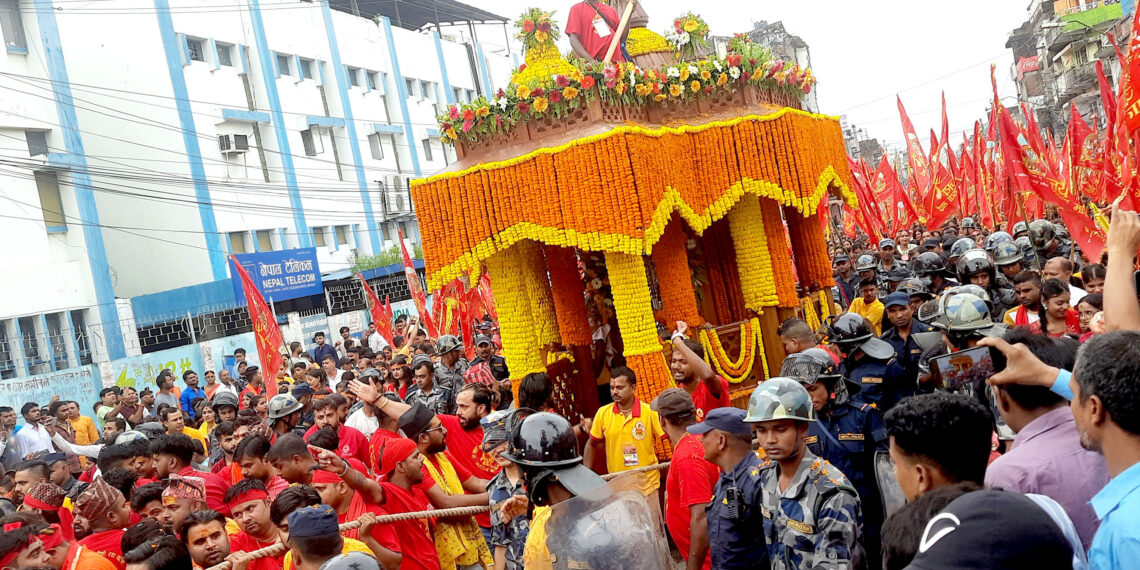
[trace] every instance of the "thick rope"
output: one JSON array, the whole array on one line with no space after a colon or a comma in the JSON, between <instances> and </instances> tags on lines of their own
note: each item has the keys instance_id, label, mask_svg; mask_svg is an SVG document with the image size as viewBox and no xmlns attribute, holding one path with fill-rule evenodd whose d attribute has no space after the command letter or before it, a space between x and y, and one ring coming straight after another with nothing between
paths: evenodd
<instances>
[{"instance_id":1,"label":"thick rope","mask_svg":"<svg viewBox=\"0 0 1140 570\"><path fill-rule=\"evenodd\" d=\"M391 514L376 517L377 524L425 518L441 518L474 515L490 511L493 507L489 505L475 506ZM287 552L288 548L285 544L278 542L273 545L252 551L248 553L254 559L279 556ZM608 481L625 474L661 470L669 467L669 462L664 462L616 473L605 474L601 477ZM338 525L341 532L359 528L362 523L358 520L354 520ZM230 570L231 562L227 560L204 570Z\"/></svg>"}]
</instances>

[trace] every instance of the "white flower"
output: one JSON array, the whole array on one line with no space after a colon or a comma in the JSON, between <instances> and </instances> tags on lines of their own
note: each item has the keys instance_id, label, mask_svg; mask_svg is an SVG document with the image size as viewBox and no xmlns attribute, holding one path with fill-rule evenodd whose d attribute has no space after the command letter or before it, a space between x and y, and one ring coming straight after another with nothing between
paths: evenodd
<instances>
[{"instance_id":1,"label":"white flower","mask_svg":"<svg viewBox=\"0 0 1140 570\"><path fill-rule=\"evenodd\" d=\"M730 68L729 73L729 74L734 80L738 78L739 77L741 73L739 67L734 66Z\"/></svg>"},{"instance_id":2,"label":"white flower","mask_svg":"<svg viewBox=\"0 0 1140 570\"><path fill-rule=\"evenodd\" d=\"M690 74L699 74L700 72L699 68L695 65L691 63L688 67Z\"/></svg>"},{"instance_id":3,"label":"white flower","mask_svg":"<svg viewBox=\"0 0 1140 570\"><path fill-rule=\"evenodd\" d=\"M497 103L501 110L506 111L508 107L509 103L507 97L503 97L498 99Z\"/></svg>"},{"instance_id":4,"label":"white flower","mask_svg":"<svg viewBox=\"0 0 1140 570\"><path fill-rule=\"evenodd\" d=\"M687 45L690 40L690 36L688 32L683 32L679 37L677 43L681 45Z\"/></svg>"},{"instance_id":5,"label":"white flower","mask_svg":"<svg viewBox=\"0 0 1140 570\"><path fill-rule=\"evenodd\" d=\"M724 69L723 68L719 60L713 60L713 64L717 71L721 71Z\"/></svg>"},{"instance_id":6,"label":"white flower","mask_svg":"<svg viewBox=\"0 0 1140 570\"><path fill-rule=\"evenodd\" d=\"M665 74L669 77L680 77L680 70L676 67L670 66Z\"/></svg>"}]
</instances>

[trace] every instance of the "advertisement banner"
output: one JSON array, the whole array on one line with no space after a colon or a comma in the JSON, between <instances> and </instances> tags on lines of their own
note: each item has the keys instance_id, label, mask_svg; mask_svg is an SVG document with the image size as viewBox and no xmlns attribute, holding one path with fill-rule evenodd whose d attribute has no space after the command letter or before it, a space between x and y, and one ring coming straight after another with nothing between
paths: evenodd
<instances>
[{"instance_id":1,"label":"advertisement banner","mask_svg":"<svg viewBox=\"0 0 1140 570\"><path fill-rule=\"evenodd\" d=\"M0 381L0 406L8 406L18 411L26 402L34 402L43 407L48 405L53 397L58 395L60 400L79 402L82 414L90 413L90 404L98 400L98 392L103 388L97 365L88 365L54 372Z\"/></svg>"},{"instance_id":2,"label":"advertisement banner","mask_svg":"<svg viewBox=\"0 0 1140 570\"><path fill-rule=\"evenodd\" d=\"M279 301L323 294L323 287L315 247L232 255L247 272L267 302ZM245 299L245 294L240 279L233 278L232 281L237 299Z\"/></svg>"},{"instance_id":3,"label":"advertisement banner","mask_svg":"<svg viewBox=\"0 0 1140 570\"><path fill-rule=\"evenodd\" d=\"M163 369L171 369L174 373L181 388L181 374L187 370L194 370L201 378L204 374L201 350L196 344L116 360L111 362L113 384L120 387L133 386L140 390L147 387L157 390L155 382L158 375ZM204 385L204 378L199 382Z\"/></svg>"},{"instance_id":4,"label":"advertisement banner","mask_svg":"<svg viewBox=\"0 0 1140 570\"><path fill-rule=\"evenodd\" d=\"M248 366L261 366L255 345L254 333L250 332L222 338L214 339L200 343L203 355L203 366L217 371L225 369L230 371L231 377L237 378L238 361L235 355L235 351L240 348L246 351L245 361ZM209 363L205 356L209 353ZM202 375L203 371L198 371ZM204 379L201 384L204 385Z\"/></svg>"}]
</instances>

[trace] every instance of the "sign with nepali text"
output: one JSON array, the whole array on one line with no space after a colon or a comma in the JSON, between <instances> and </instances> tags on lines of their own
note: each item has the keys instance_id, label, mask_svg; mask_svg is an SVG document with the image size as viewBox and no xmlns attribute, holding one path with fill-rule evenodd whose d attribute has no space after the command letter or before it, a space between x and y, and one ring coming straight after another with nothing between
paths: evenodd
<instances>
[{"instance_id":1,"label":"sign with nepali text","mask_svg":"<svg viewBox=\"0 0 1140 570\"><path fill-rule=\"evenodd\" d=\"M246 271L266 301L279 301L323 294L322 282L315 247L244 254L236 254L232 256ZM246 298L240 279L232 278L236 298L241 299Z\"/></svg>"},{"instance_id":2,"label":"sign with nepali text","mask_svg":"<svg viewBox=\"0 0 1140 570\"><path fill-rule=\"evenodd\" d=\"M7 406L19 411L26 402L34 402L42 407L48 405L53 397L58 395L60 400L80 402L81 408L89 411L90 404L98 399L98 393L103 387L98 368L95 364L69 369L0 381L0 406Z\"/></svg>"}]
</instances>

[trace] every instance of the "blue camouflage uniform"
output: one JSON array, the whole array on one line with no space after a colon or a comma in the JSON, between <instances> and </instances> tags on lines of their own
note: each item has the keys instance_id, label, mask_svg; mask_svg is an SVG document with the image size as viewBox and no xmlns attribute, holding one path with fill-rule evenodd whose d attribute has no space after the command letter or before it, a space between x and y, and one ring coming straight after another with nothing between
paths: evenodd
<instances>
[{"instance_id":1,"label":"blue camouflage uniform","mask_svg":"<svg viewBox=\"0 0 1140 570\"><path fill-rule=\"evenodd\" d=\"M900 399L915 394L916 382L914 376L909 376L901 364L894 358L887 360L874 359L865 354L856 361L849 356L840 363L840 371L843 377L861 386L859 396L864 402L875 405L884 413L896 404Z\"/></svg>"},{"instance_id":2,"label":"blue camouflage uniform","mask_svg":"<svg viewBox=\"0 0 1140 570\"><path fill-rule=\"evenodd\" d=\"M850 568L863 563L863 549L861 544L862 518L859 496L844 474L835 466L806 450L790 485L781 493L779 486L779 466L774 462L765 459L760 468L760 477L763 494L764 533L772 570L801 570L821 568Z\"/></svg>"},{"instance_id":3,"label":"blue camouflage uniform","mask_svg":"<svg viewBox=\"0 0 1140 570\"><path fill-rule=\"evenodd\" d=\"M729 472L722 473L714 490L714 496L706 510L712 569L768 569L768 550L765 546L762 499L760 476L762 460L755 454L750 453ZM729 516L727 494L730 487L738 489L738 517L734 520Z\"/></svg>"}]
</instances>

